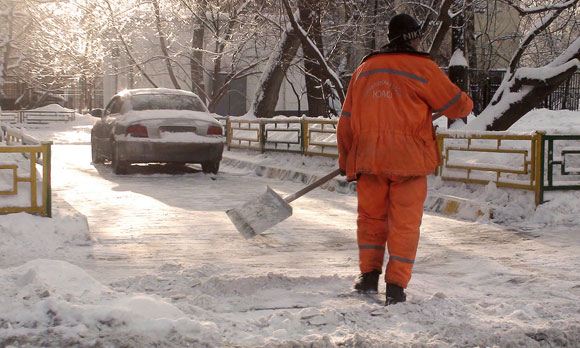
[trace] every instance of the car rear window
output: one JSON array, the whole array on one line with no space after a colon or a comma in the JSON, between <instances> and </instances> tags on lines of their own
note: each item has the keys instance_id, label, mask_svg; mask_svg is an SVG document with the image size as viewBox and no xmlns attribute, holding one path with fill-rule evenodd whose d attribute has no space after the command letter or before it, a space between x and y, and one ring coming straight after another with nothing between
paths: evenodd
<instances>
[{"instance_id":1,"label":"car rear window","mask_svg":"<svg viewBox=\"0 0 580 348\"><path fill-rule=\"evenodd\" d=\"M131 99L132 109L137 111L150 110L179 110L208 111L199 98L193 96L164 94L142 94L132 96Z\"/></svg>"}]
</instances>

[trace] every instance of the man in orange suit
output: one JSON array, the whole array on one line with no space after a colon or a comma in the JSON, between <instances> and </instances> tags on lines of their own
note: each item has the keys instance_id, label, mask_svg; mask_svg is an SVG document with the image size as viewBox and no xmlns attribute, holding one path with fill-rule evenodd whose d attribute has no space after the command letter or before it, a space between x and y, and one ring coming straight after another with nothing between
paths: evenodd
<instances>
[{"instance_id":1,"label":"man in orange suit","mask_svg":"<svg viewBox=\"0 0 580 348\"><path fill-rule=\"evenodd\" d=\"M409 283L417 250L424 203L427 193L427 175L434 172L440 160L432 124L433 114L456 118L466 117L471 111L473 106L471 99L450 81L428 54L417 52L421 36L420 26L414 18L405 14L398 14L389 22L389 43L383 49L364 58L352 76L338 126L339 167L349 181L357 180L358 210L357 229L360 275L354 287L360 293L377 292L379 276L382 272L386 245L389 256L385 274L386 288L386 306L406 301L405 289Z\"/></svg>"}]
</instances>

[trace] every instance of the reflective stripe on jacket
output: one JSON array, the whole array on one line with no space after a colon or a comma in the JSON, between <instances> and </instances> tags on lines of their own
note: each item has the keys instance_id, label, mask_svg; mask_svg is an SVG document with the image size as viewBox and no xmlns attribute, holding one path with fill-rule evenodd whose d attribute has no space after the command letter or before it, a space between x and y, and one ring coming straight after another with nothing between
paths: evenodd
<instances>
[{"instance_id":1,"label":"reflective stripe on jacket","mask_svg":"<svg viewBox=\"0 0 580 348\"><path fill-rule=\"evenodd\" d=\"M368 57L355 71L350 82L339 122L337 133L340 168L345 171L349 180L356 180L357 174L366 173L378 175L392 175L411 176L428 175L434 171L440 161L432 121L432 113L441 113L451 118L459 118L467 116L472 110L473 104L470 98L451 82L442 70L426 54L404 53L379 53Z\"/></svg>"}]
</instances>

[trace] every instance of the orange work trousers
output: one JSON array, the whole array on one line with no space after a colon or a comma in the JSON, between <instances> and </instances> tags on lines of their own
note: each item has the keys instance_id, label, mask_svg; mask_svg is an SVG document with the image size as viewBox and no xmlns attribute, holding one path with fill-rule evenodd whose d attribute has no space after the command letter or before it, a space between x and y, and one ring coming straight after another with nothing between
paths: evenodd
<instances>
[{"instance_id":1,"label":"orange work trousers","mask_svg":"<svg viewBox=\"0 0 580 348\"><path fill-rule=\"evenodd\" d=\"M358 209L357 230L357 239L359 250L359 261L360 271L364 273L374 270L382 270L385 253L385 245L387 246L389 258L385 274L386 283L393 283L405 288L410 280L419 240L423 211L423 207L427 192L427 178L423 176L412 177L394 176L380 176L369 174L362 174L357 181Z\"/></svg>"}]
</instances>

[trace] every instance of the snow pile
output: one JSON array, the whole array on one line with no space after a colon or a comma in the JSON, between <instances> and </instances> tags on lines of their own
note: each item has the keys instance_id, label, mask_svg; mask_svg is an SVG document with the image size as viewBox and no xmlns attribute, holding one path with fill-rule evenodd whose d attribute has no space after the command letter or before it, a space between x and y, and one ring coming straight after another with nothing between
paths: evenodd
<instances>
[{"instance_id":1,"label":"snow pile","mask_svg":"<svg viewBox=\"0 0 580 348\"><path fill-rule=\"evenodd\" d=\"M55 144L90 144L91 129L94 123L99 119L90 115L83 115L77 114L74 120L66 122L54 122L47 124L31 124L23 125L24 132L32 136L41 141L51 141Z\"/></svg>"},{"instance_id":2,"label":"snow pile","mask_svg":"<svg viewBox=\"0 0 580 348\"><path fill-rule=\"evenodd\" d=\"M423 252L418 261L422 269L430 269L426 275L420 269L408 292L409 296L407 304L388 307L383 307L384 293L374 296L361 296L349 293L353 277L328 274L293 276L274 272L262 275L237 274L236 270L214 265L205 265L195 268L185 268L178 264L165 264L153 275L132 278L112 284L113 288L131 292L148 292L174 299L174 304L190 316L215 322L224 337L226 345L245 347L287 347L384 346L395 347L418 346L490 346L539 347L541 342L559 346L572 344L580 338L580 325L574 313L576 295L545 305L549 292L573 286L573 282L565 281L551 289L543 289L547 280L537 279L541 286L530 283L526 270L517 275L504 265L488 261L476 254L453 259L432 254ZM529 288L522 293L522 284Z\"/></svg>"},{"instance_id":3,"label":"snow pile","mask_svg":"<svg viewBox=\"0 0 580 348\"><path fill-rule=\"evenodd\" d=\"M76 110L66 108L58 104L51 104L45 106L29 110L30 111L36 111L55 112L73 112Z\"/></svg>"},{"instance_id":4,"label":"snow pile","mask_svg":"<svg viewBox=\"0 0 580 348\"><path fill-rule=\"evenodd\" d=\"M53 207L53 217L49 218L31 215L27 213L20 213L4 215L0 215L0 261L1 265L13 265L39 257L50 258L61 257L68 254L68 247L90 245L91 242L87 220L84 216L72 210Z\"/></svg>"},{"instance_id":5,"label":"snow pile","mask_svg":"<svg viewBox=\"0 0 580 348\"><path fill-rule=\"evenodd\" d=\"M81 345L154 345L171 343L176 346L218 346L219 336L215 324L188 318L179 309L156 296L146 295L126 295L116 292L101 284L81 269L65 261L35 260L18 267L0 270L0 341L10 344L40 346L57 344L66 346Z\"/></svg>"},{"instance_id":6,"label":"snow pile","mask_svg":"<svg viewBox=\"0 0 580 348\"><path fill-rule=\"evenodd\" d=\"M518 132L525 131L529 132L534 131L544 131L548 134L573 134L580 135L580 111L562 110L555 111L546 109L534 109L528 113L514 124L509 130Z\"/></svg>"}]
</instances>

